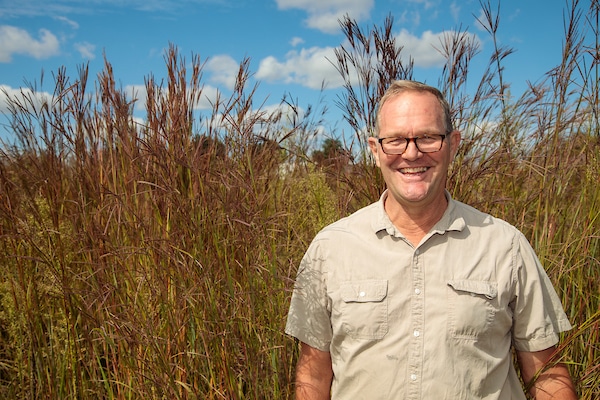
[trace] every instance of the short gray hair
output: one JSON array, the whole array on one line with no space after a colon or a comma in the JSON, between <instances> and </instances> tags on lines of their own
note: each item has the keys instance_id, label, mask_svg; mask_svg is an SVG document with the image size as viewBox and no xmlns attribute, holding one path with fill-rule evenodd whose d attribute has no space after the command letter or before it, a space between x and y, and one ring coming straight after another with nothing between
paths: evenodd
<instances>
[{"instance_id":1,"label":"short gray hair","mask_svg":"<svg viewBox=\"0 0 600 400\"><path fill-rule=\"evenodd\" d=\"M438 100L442 108L444 116L444 122L446 130L448 133L454 130L452 121L450 108L449 104L442 93L436 88L417 81L403 80L396 80L390 85L381 98L379 102L376 114L376 121L375 132L377 136L379 133L380 115L380 111L385 103L391 98L395 97L405 92L428 92L434 95Z\"/></svg>"}]
</instances>

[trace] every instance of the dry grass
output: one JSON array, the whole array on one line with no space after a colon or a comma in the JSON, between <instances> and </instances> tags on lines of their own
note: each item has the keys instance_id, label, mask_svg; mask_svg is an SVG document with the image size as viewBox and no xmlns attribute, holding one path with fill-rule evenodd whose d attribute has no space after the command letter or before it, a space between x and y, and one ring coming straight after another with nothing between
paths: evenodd
<instances>
[{"instance_id":1,"label":"dry grass","mask_svg":"<svg viewBox=\"0 0 600 400\"><path fill-rule=\"evenodd\" d=\"M351 164L326 163L327 167L314 166L307 157L323 115L297 115L294 104L283 100L290 113L268 114L254 104L254 88L248 88L248 61L241 62L236 89L231 97L218 99L210 115L198 118L192 107L202 94L202 63L194 57L188 70L173 46L166 57L169 77L164 84L147 77L146 124L140 127L132 119L132 105L116 86L109 62L90 91L86 67L82 67L73 83L62 69L54 76L54 97L42 104L27 96L11 102L15 144L1 149L0 167L0 398L290 399L297 346L282 333L296 265L318 228L376 199L384 185L366 150L365 139L372 125L376 98L391 79L412 77L412 65L403 65L391 34L393 20L365 32L349 19L341 23L351 45L338 51L339 71L347 82L345 95L338 100L357 136L346 145L355 158ZM600 168L598 30L598 3L585 10L575 0L566 22L564 62L549 73L547 81L533 86L518 99L510 98L501 63L513 50L497 47L474 95L465 89L470 63L479 51L462 31L446 38L439 48L449 61L439 81L451 101L456 122L466 139L452 171L450 190L455 197L505 219L522 229L533 243L561 296L575 329L565 335L563 357L568 362L582 399L600 398L599 312L600 254ZM489 4L482 3L489 33L494 39L499 24ZM352 70L359 70L359 85L351 85Z\"/></svg>"}]
</instances>

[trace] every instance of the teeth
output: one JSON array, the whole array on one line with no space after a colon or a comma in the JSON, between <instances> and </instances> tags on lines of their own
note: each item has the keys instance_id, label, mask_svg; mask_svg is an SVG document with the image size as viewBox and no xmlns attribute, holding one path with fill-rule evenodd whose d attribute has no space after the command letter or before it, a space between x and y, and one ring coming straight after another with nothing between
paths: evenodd
<instances>
[{"instance_id":1,"label":"teeth","mask_svg":"<svg viewBox=\"0 0 600 400\"><path fill-rule=\"evenodd\" d=\"M413 168L405 168L401 169L401 172L404 173L418 173L427 171L427 168L425 167L415 167Z\"/></svg>"}]
</instances>

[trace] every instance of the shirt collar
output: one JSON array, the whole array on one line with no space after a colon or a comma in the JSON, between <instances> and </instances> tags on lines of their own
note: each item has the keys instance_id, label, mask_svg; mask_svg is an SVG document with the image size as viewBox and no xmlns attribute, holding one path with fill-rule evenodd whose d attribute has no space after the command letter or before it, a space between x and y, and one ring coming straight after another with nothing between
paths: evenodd
<instances>
[{"instance_id":1,"label":"shirt collar","mask_svg":"<svg viewBox=\"0 0 600 400\"><path fill-rule=\"evenodd\" d=\"M444 191L448 202L448 206L441 219L436 223L427 236L429 237L433 234L443 234L449 231L462 231L466 226L466 224L463 217L459 215L457 208L457 202L453 199L448 191ZM394 226L389 217L385 211L384 204L385 200L389 194L387 188L382 194L379 200L376 204L377 211L376 216L372 223L372 227L375 233L384 230L391 236L399 237L403 237L399 230Z\"/></svg>"},{"instance_id":2,"label":"shirt collar","mask_svg":"<svg viewBox=\"0 0 600 400\"><path fill-rule=\"evenodd\" d=\"M387 188L381 195L379 200L376 204L377 214L376 212L376 217L372 222L372 226L375 233L384 230L391 236L397 236L402 234L399 233L389 218L389 217L385 211L384 204L388 194Z\"/></svg>"}]
</instances>

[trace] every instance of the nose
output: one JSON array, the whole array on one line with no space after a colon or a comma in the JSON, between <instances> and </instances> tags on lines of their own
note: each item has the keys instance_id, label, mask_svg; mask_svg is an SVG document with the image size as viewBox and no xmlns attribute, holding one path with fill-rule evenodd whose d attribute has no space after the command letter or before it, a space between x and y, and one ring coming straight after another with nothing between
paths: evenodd
<instances>
[{"instance_id":1,"label":"nose","mask_svg":"<svg viewBox=\"0 0 600 400\"><path fill-rule=\"evenodd\" d=\"M403 158L409 160L413 160L421 157L423 153L420 152L416 144L416 142L414 138L413 138L409 140L406 148L402 155Z\"/></svg>"}]
</instances>

